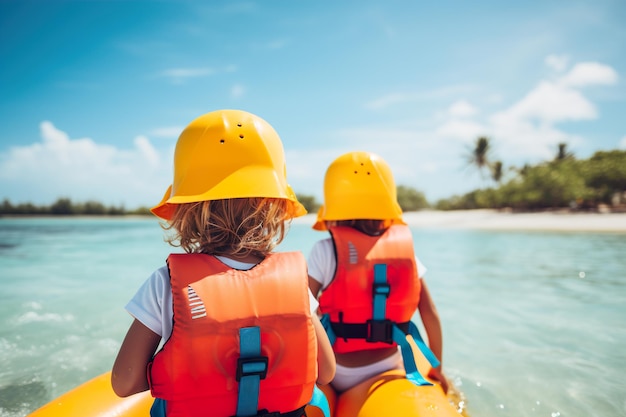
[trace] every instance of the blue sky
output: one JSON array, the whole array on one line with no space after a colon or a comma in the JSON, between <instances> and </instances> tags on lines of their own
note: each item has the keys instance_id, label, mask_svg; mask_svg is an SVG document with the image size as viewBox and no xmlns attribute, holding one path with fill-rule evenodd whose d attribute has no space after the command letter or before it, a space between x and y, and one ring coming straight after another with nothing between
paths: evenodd
<instances>
[{"instance_id":1,"label":"blue sky","mask_svg":"<svg viewBox=\"0 0 626 417\"><path fill-rule=\"evenodd\" d=\"M321 201L324 170L333 159L349 150L375 151L390 163L397 183L419 189L431 202L490 184L466 164L467 150L480 134L493 138L493 157L509 168L553 158L561 141L580 158L590 157L596 150L626 149L626 2L620 0L527 1L523 2L468 1L421 2L405 0L291 1L0 1L0 199L47 204L63 196L78 201L93 200L130 207L155 205L171 180L173 148L180 130L198 115L221 108L236 108L256 113L272 124L281 136L286 151L288 178L296 193L316 195Z\"/></svg>"}]
</instances>

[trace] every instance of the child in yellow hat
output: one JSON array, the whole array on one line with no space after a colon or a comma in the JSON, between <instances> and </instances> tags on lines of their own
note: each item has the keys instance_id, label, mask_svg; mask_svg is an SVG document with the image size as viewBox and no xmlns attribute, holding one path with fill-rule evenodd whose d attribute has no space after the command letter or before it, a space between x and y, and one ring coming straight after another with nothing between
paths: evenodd
<instances>
[{"instance_id":1,"label":"child in yellow hat","mask_svg":"<svg viewBox=\"0 0 626 417\"><path fill-rule=\"evenodd\" d=\"M169 243L182 248L185 253L169 255L167 264L153 273L125 307L134 318L113 365L112 384L117 395L126 396L149 389L156 399L151 415L184 416L189 417L210 415L221 416L275 414L297 417L304 415L304 407L317 397L316 383L326 384L334 377L335 363L329 341L316 315L317 302L308 290L306 261L300 252L277 253L273 251L285 235L288 221L306 212L287 183L284 154L280 138L273 128L258 116L240 110L220 110L200 116L188 125L178 139L174 159L174 179L163 200L151 211L166 222L164 226L170 232Z\"/></svg>"},{"instance_id":2,"label":"child in yellow hat","mask_svg":"<svg viewBox=\"0 0 626 417\"><path fill-rule=\"evenodd\" d=\"M448 386L441 367L443 343L440 319L423 277L426 269L415 255L411 232L402 219L402 211L397 201L395 184L390 167L380 156L367 152L349 152L337 158L327 169L324 182L324 201L313 228L317 230L328 230L331 236L316 243L308 257L309 285L313 294L319 297L321 318L330 337L337 360L336 376L330 385L338 392L344 391L375 375L394 369L405 370L408 378L417 384L427 383L417 370L412 353L406 350L406 335L411 334L433 366L428 376L440 382L445 392ZM424 343L411 319L418 311L427 333L430 348Z\"/></svg>"}]
</instances>

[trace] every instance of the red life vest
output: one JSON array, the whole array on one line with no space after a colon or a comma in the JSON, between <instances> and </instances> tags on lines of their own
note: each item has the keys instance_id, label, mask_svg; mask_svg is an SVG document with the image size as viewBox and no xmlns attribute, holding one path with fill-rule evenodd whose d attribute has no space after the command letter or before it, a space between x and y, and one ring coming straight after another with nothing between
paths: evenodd
<instances>
[{"instance_id":1,"label":"red life vest","mask_svg":"<svg viewBox=\"0 0 626 417\"><path fill-rule=\"evenodd\" d=\"M239 328L260 326L261 354L269 359L266 377L260 381L258 409L284 413L298 409L310 402L317 375L317 344L311 317L308 294L306 261L300 252L271 254L263 261L248 271L233 270L212 256L201 254L173 254L168 257L168 262L173 298L173 328L171 336L155 356L147 370L152 396L166 400L168 417L232 416L236 414L238 391L236 375L240 353Z\"/></svg>"},{"instance_id":2,"label":"red life vest","mask_svg":"<svg viewBox=\"0 0 626 417\"><path fill-rule=\"evenodd\" d=\"M390 341L383 342L367 341L365 337L373 331L367 321L373 319L374 264L386 264L389 293L386 300L385 319L398 324L403 330L408 331L408 323L417 309L421 287L421 282L418 275L410 229L403 225L395 225L388 228L381 236L370 236L350 227L334 227L329 229L335 246L337 266L333 280L320 296L320 309L323 314L328 314L333 329L337 337L333 347L335 352L342 353L390 347L397 345Z\"/></svg>"}]
</instances>

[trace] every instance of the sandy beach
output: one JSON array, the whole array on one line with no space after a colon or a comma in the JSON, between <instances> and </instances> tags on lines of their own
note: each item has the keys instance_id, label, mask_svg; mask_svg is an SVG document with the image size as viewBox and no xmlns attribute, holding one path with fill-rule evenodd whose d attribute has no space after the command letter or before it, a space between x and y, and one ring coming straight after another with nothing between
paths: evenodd
<instances>
[{"instance_id":1,"label":"sandy beach","mask_svg":"<svg viewBox=\"0 0 626 417\"><path fill-rule=\"evenodd\" d=\"M611 233L626 233L626 213L586 213L554 212L515 213L481 209L475 210L441 211L428 210L404 213L404 219L410 226L429 228L458 228L492 230L566 231L606 232ZM293 222L314 224L315 215L310 214L302 218L296 219Z\"/></svg>"}]
</instances>

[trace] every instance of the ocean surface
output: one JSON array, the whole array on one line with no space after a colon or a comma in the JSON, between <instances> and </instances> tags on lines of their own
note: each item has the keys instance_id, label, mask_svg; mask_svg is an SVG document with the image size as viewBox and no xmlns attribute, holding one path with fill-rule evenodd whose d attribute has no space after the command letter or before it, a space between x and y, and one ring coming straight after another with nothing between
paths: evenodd
<instances>
[{"instance_id":1,"label":"ocean surface","mask_svg":"<svg viewBox=\"0 0 626 417\"><path fill-rule=\"evenodd\" d=\"M439 311L444 329L444 371L463 394L469 416L617 417L626 415L626 234L598 233L512 232L419 228L413 228L417 256L428 268L426 279ZM131 320L123 306L152 271L162 265L171 249L163 240L163 233L156 220L145 218L64 218L0 219L0 417L23 416L90 378L109 370ZM295 223L279 249L309 251L315 241L326 236L305 224Z\"/></svg>"}]
</instances>

